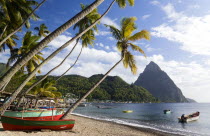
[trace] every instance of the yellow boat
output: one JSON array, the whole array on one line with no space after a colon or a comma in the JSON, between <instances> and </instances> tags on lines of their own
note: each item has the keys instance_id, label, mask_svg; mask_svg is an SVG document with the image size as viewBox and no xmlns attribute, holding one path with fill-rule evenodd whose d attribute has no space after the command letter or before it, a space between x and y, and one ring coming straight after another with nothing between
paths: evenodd
<instances>
[{"instance_id":1,"label":"yellow boat","mask_svg":"<svg viewBox=\"0 0 210 136\"><path fill-rule=\"evenodd\" d=\"M125 113L132 113L134 111L130 110L125 110L121 112Z\"/></svg>"}]
</instances>

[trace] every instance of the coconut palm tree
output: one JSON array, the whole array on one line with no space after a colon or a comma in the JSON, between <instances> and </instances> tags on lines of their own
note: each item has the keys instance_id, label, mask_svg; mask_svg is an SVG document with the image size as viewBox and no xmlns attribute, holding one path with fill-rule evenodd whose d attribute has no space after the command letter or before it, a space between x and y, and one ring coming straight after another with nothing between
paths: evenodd
<instances>
[{"instance_id":1,"label":"coconut palm tree","mask_svg":"<svg viewBox=\"0 0 210 136\"><path fill-rule=\"evenodd\" d=\"M34 12L47 0L43 0L39 5L36 1L32 0L0 0L0 5L2 9L1 15L2 15L1 21L0 30L1 35L0 36L0 47L11 37L17 32L21 30L22 26L25 25L28 29L30 26L29 19L31 18L35 20L36 20L39 18ZM36 5L38 6L34 9L31 8L34 6Z\"/></svg>"},{"instance_id":2,"label":"coconut palm tree","mask_svg":"<svg viewBox=\"0 0 210 136\"><path fill-rule=\"evenodd\" d=\"M97 0L94 2L68 21L64 24L58 28L44 39L37 45L37 47L32 50L24 57L17 63L16 63L0 78L0 89L2 89L8 81L9 82L11 78L21 67L25 63L35 54L41 50L50 42L63 32L83 18L87 15L93 10L99 6L104 0ZM80 37L86 32L90 29L96 25L94 24L87 28L87 30L73 38L60 48L56 51L57 53L54 52L49 58L48 60L55 56L61 50L67 46L72 42ZM128 2L130 6L133 6L134 4L134 0L113 0L112 2L104 14L105 16L109 11L114 2L117 2L119 6L123 8L126 6L126 2ZM102 19L103 15L100 19L95 22L96 23ZM44 64L46 63L41 63Z\"/></svg>"},{"instance_id":3,"label":"coconut palm tree","mask_svg":"<svg viewBox=\"0 0 210 136\"><path fill-rule=\"evenodd\" d=\"M40 36L32 35L32 32L27 32L23 38L22 44L24 44L19 48L21 49L14 49L12 53L10 58L8 59L7 66L8 66L15 61L18 61L33 48L37 45L38 41L40 38ZM40 62L44 60L45 59L41 56L44 55L40 52L39 52L36 54L25 64L23 66L20 70L23 72L24 72L25 67L29 75L40 63ZM40 73L40 71L37 72Z\"/></svg>"},{"instance_id":4,"label":"coconut palm tree","mask_svg":"<svg viewBox=\"0 0 210 136\"><path fill-rule=\"evenodd\" d=\"M41 36L46 37L48 33L49 35L50 32L45 24L41 24L40 27L35 27L34 29L38 31L38 35Z\"/></svg>"},{"instance_id":5,"label":"coconut palm tree","mask_svg":"<svg viewBox=\"0 0 210 136\"><path fill-rule=\"evenodd\" d=\"M46 44L48 43L55 38L62 32L64 31L74 23L74 24L78 22L83 17L90 13L93 10L105 0L97 0L86 8L76 16L71 19L65 24L60 27L53 32L40 42L38 46L29 52L25 57L21 59L17 65L17 63L13 65L13 66L5 75L1 77L0 82L0 88L2 92L4 87L9 82L11 78L14 74L24 63L30 59L33 54L41 50L45 46L44 43ZM55 51L38 66L26 79L18 88L12 95L10 100L6 102L3 106L1 115L3 115L5 111L7 108L16 97L29 80L31 79L40 68L50 60L63 49L66 47L75 40L82 36L85 33L97 24L110 10L113 4L117 1L118 5L120 6L119 2L121 1L119 0L113 0L109 7L108 8L102 16L90 26L85 30L67 42ZM132 7L132 2L129 1L135 1L133 0L121 0L127 2L128 1Z\"/></svg>"},{"instance_id":6,"label":"coconut palm tree","mask_svg":"<svg viewBox=\"0 0 210 136\"><path fill-rule=\"evenodd\" d=\"M46 80L42 81L42 82L40 87L37 87L32 90L33 94L37 95L39 97L46 97L57 98L62 96L63 95L59 92L57 92L57 89L58 88L54 87L56 83L54 80L51 81Z\"/></svg>"},{"instance_id":7,"label":"coconut palm tree","mask_svg":"<svg viewBox=\"0 0 210 136\"><path fill-rule=\"evenodd\" d=\"M108 75L116 66L122 62L123 62L125 68L130 68L132 73L135 74L136 74L137 69L134 56L132 54L129 50L130 48L135 51L137 51L141 53L145 56L145 54L143 50L138 46L132 43L133 42L144 38L145 39L149 40L150 39L150 35L148 31L144 30L141 31L134 34L133 33L137 28L135 24L136 18L134 17L130 17L132 18L126 18L122 19L121 24L121 28L120 30L115 27L110 25L105 25L110 28L110 31L115 39L118 41L116 45L118 49L121 53L121 58L103 77L103 78L98 81L88 92L75 103L70 107L61 119L63 119L67 117L67 115L73 111L89 94L93 92L95 88L97 88L100 84Z\"/></svg>"},{"instance_id":8,"label":"coconut palm tree","mask_svg":"<svg viewBox=\"0 0 210 136\"><path fill-rule=\"evenodd\" d=\"M40 41L38 45L29 52L22 58L11 67L0 79L0 89L2 92L2 89L10 80L15 73L27 62L36 54L40 51L49 43L58 36L65 31L70 27L75 24L87 15L101 4L104 0L95 0L94 2L82 11L73 17L69 20L54 31L41 41Z\"/></svg>"},{"instance_id":9,"label":"coconut palm tree","mask_svg":"<svg viewBox=\"0 0 210 136\"><path fill-rule=\"evenodd\" d=\"M97 26L94 26L94 27L81 36L82 37L77 39L75 44L73 48L72 49L62 61L61 63L56 66L52 69L40 79L36 82L30 87L25 91L21 93L22 98L23 96L23 95L28 93L30 90L36 86L46 78L48 77L48 75L61 66L71 54L77 45L80 39L81 39L82 43L82 47L87 47L89 43L92 46L95 39L94 29L96 31L98 30L97 27ZM75 24L74 29L79 28L79 32L81 32L83 31L93 23L102 16L99 14L97 9L94 9L93 11L77 23ZM82 4L81 5L81 9L84 10L86 6ZM65 72L63 73L65 73L69 71L72 67L72 66ZM79 56L80 56L82 49L80 50ZM60 79L59 77L56 81L59 79ZM78 56L77 59L76 61L78 60ZM75 63L74 64L75 66Z\"/></svg>"}]
</instances>

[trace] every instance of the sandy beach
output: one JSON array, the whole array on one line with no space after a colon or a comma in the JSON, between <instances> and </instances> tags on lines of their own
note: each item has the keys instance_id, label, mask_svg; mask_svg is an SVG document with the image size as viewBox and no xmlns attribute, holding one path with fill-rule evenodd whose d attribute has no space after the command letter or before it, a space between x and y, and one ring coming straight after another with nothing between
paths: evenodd
<instances>
[{"instance_id":1,"label":"sandy beach","mask_svg":"<svg viewBox=\"0 0 210 136\"><path fill-rule=\"evenodd\" d=\"M59 131L43 132L37 131L31 132L11 131L4 131L2 125L0 125L0 136L168 136L172 134L168 134L152 130L148 129L131 127L114 123L105 121L100 121L83 117L81 117L74 115L72 115L68 118L74 119L76 120L74 128L70 131Z\"/></svg>"}]
</instances>

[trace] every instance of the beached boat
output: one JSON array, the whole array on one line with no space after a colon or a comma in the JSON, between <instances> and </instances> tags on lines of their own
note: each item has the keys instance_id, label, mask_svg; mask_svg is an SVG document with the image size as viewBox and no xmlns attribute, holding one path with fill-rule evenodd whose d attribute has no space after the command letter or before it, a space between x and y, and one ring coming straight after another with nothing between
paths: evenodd
<instances>
[{"instance_id":1,"label":"beached boat","mask_svg":"<svg viewBox=\"0 0 210 136\"><path fill-rule=\"evenodd\" d=\"M4 116L1 117L2 121L1 120L4 130L39 130L43 129L58 130L63 130L72 129L74 126L75 122L76 121L71 119L67 120L42 120L24 119L16 118Z\"/></svg>"},{"instance_id":2,"label":"beached boat","mask_svg":"<svg viewBox=\"0 0 210 136\"><path fill-rule=\"evenodd\" d=\"M170 114L171 112L171 110L164 110L164 112L163 110L164 114Z\"/></svg>"},{"instance_id":3,"label":"beached boat","mask_svg":"<svg viewBox=\"0 0 210 136\"><path fill-rule=\"evenodd\" d=\"M179 116L178 121L182 123L187 122L195 121L199 119L200 112L196 112L185 116L184 113L180 118Z\"/></svg>"},{"instance_id":4,"label":"beached boat","mask_svg":"<svg viewBox=\"0 0 210 136\"><path fill-rule=\"evenodd\" d=\"M6 116L20 118L29 119L44 120L57 120L61 118L64 113L64 111L62 110L29 110L25 111L6 111L3 116Z\"/></svg>"},{"instance_id":5,"label":"beached boat","mask_svg":"<svg viewBox=\"0 0 210 136\"><path fill-rule=\"evenodd\" d=\"M125 110L121 112L125 113L132 113L134 111L130 110Z\"/></svg>"}]
</instances>

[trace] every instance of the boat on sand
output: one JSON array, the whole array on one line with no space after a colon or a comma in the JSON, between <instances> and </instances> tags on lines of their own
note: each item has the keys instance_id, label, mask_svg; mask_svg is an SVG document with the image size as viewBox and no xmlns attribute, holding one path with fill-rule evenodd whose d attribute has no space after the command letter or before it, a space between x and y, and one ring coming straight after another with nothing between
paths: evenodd
<instances>
[{"instance_id":1,"label":"boat on sand","mask_svg":"<svg viewBox=\"0 0 210 136\"><path fill-rule=\"evenodd\" d=\"M2 115L1 120L4 130L39 130L43 129L58 130L63 130L72 129L74 126L75 122L76 121L71 119L65 120L43 120L25 119L11 117L3 116Z\"/></svg>"},{"instance_id":2,"label":"boat on sand","mask_svg":"<svg viewBox=\"0 0 210 136\"><path fill-rule=\"evenodd\" d=\"M64 112L63 110L27 110L25 111L6 111L3 116L13 117L18 118L30 119L43 120L58 120L63 116Z\"/></svg>"}]
</instances>

